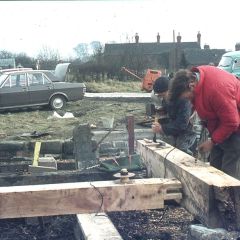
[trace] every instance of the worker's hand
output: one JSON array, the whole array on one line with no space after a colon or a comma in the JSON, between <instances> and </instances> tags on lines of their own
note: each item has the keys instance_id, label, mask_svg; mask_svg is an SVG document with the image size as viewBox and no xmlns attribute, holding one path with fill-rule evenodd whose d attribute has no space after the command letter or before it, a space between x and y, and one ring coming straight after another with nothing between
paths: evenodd
<instances>
[{"instance_id":1,"label":"worker's hand","mask_svg":"<svg viewBox=\"0 0 240 240\"><path fill-rule=\"evenodd\" d=\"M163 132L161 125L158 123L153 123L152 125L152 129L154 133L158 133L162 134Z\"/></svg>"},{"instance_id":2,"label":"worker's hand","mask_svg":"<svg viewBox=\"0 0 240 240\"><path fill-rule=\"evenodd\" d=\"M201 152L205 153L211 151L212 147L213 149L214 143L210 140L208 140L204 142L198 146L198 150Z\"/></svg>"}]
</instances>

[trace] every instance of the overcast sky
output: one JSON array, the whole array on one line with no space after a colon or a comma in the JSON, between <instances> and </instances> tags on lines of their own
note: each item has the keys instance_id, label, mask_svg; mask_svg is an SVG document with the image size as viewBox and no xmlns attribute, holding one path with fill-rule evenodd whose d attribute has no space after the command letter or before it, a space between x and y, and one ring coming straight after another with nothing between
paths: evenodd
<instances>
[{"instance_id":1,"label":"overcast sky","mask_svg":"<svg viewBox=\"0 0 240 240\"><path fill-rule=\"evenodd\" d=\"M173 29L176 35L180 32L183 41L196 41L198 30L202 35L202 45L209 44L211 48L221 48L234 50L235 43L240 42L239 23L239 18L240 0L230 0L226 1L220 0L140 0L103 0L101 1L0 1L0 22L1 26L0 43L0 50L6 50L16 52L25 52L31 56L35 56L43 46L48 46L55 49L58 49L62 57L73 56L73 48L80 43L89 43L92 41L99 41L104 44L111 41L120 42L133 41L136 32L139 34L140 42L155 42L157 33L161 35L161 42L166 42L173 41Z\"/></svg>"}]
</instances>

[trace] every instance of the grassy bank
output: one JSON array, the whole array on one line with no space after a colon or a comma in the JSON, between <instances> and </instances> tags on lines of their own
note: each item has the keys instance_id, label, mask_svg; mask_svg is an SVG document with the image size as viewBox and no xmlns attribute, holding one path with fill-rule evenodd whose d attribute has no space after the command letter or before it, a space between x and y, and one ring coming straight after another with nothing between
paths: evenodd
<instances>
[{"instance_id":1,"label":"grassy bank","mask_svg":"<svg viewBox=\"0 0 240 240\"><path fill-rule=\"evenodd\" d=\"M87 87L87 92L99 92L97 93L104 92L141 92L141 82L139 81L126 81L126 82L114 80L104 80L106 81L96 82L87 82L85 83Z\"/></svg>"}]
</instances>

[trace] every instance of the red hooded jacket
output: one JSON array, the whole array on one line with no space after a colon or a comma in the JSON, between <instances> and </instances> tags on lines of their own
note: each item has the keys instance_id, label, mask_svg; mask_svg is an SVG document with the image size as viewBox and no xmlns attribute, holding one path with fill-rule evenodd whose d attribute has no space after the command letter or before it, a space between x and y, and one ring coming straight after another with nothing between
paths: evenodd
<instances>
[{"instance_id":1,"label":"red hooded jacket","mask_svg":"<svg viewBox=\"0 0 240 240\"><path fill-rule=\"evenodd\" d=\"M214 143L222 143L226 139L234 132L240 132L240 81L233 75L225 71L212 66L200 66L192 69L193 72L200 72L200 79L194 90L194 96L193 105L197 112L200 118L207 121L207 127Z\"/></svg>"}]
</instances>

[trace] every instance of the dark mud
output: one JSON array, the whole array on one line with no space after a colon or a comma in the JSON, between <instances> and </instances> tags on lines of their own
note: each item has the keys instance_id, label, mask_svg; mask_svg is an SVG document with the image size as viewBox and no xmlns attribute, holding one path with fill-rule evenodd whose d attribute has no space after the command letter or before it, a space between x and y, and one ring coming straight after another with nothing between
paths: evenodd
<instances>
[{"instance_id":1,"label":"dark mud","mask_svg":"<svg viewBox=\"0 0 240 240\"><path fill-rule=\"evenodd\" d=\"M171 203L166 205L164 209L140 211L116 212L108 213L109 217L117 229L124 240L183 240L187 239L188 229L189 225L195 223L193 217L183 208ZM6 219L0 220L0 239L3 240L75 240L74 229L77 223L75 215L68 215L64 216L40 217L27 220L23 218L15 219Z\"/></svg>"},{"instance_id":2,"label":"dark mud","mask_svg":"<svg viewBox=\"0 0 240 240\"><path fill-rule=\"evenodd\" d=\"M3 240L75 240L74 233L74 227L76 223L76 217L73 215L69 215L67 216L61 216L45 217L35 218L28 221L24 218L14 219L4 219L0 220L0 239Z\"/></svg>"},{"instance_id":3,"label":"dark mud","mask_svg":"<svg viewBox=\"0 0 240 240\"><path fill-rule=\"evenodd\" d=\"M109 213L110 218L118 230L124 240L183 240L187 239L188 229L189 225L197 223L194 220L192 215L190 214L183 208L174 204L169 204L171 205L166 205L164 209L140 211L120 212Z\"/></svg>"}]
</instances>

